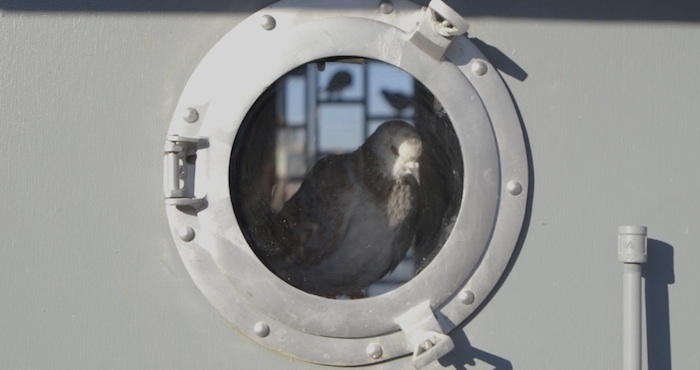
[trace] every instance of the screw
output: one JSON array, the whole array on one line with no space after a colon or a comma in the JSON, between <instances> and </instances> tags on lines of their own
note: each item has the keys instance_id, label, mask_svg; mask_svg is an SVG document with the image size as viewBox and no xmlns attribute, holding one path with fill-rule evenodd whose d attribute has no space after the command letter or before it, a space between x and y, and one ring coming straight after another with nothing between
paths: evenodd
<instances>
[{"instance_id":1,"label":"screw","mask_svg":"<svg viewBox=\"0 0 700 370\"><path fill-rule=\"evenodd\" d=\"M522 185L517 181L514 180L509 182L506 186L506 190L512 195L519 195L522 191Z\"/></svg>"},{"instance_id":2,"label":"screw","mask_svg":"<svg viewBox=\"0 0 700 370\"><path fill-rule=\"evenodd\" d=\"M253 329L254 333L259 337L263 338L268 336L270 333L270 329L269 325L264 322L261 321L256 323Z\"/></svg>"},{"instance_id":3,"label":"screw","mask_svg":"<svg viewBox=\"0 0 700 370\"><path fill-rule=\"evenodd\" d=\"M260 25L266 30L271 30L275 28L276 26L276 22L275 18L269 15L264 15L262 18Z\"/></svg>"},{"instance_id":4,"label":"screw","mask_svg":"<svg viewBox=\"0 0 700 370\"><path fill-rule=\"evenodd\" d=\"M379 9L381 13L385 14L389 14L393 12L394 8L394 7L393 3L389 0L381 0L379 4Z\"/></svg>"},{"instance_id":5,"label":"screw","mask_svg":"<svg viewBox=\"0 0 700 370\"><path fill-rule=\"evenodd\" d=\"M482 76L485 75L488 70L488 67L486 63L482 60L476 60L472 65L471 70L472 68L472 72L478 76Z\"/></svg>"},{"instance_id":6,"label":"screw","mask_svg":"<svg viewBox=\"0 0 700 370\"><path fill-rule=\"evenodd\" d=\"M373 359L377 359L381 358L383 354L383 350L381 346L377 343L371 343L367 346L366 350L366 354Z\"/></svg>"},{"instance_id":7,"label":"screw","mask_svg":"<svg viewBox=\"0 0 700 370\"><path fill-rule=\"evenodd\" d=\"M475 299L473 292L466 290L459 293L458 298L460 302L466 305L469 305L473 303Z\"/></svg>"},{"instance_id":8,"label":"screw","mask_svg":"<svg viewBox=\"0 0 700 370\"><path fill-rule=\"evenodd\" d=\"M185 121L189 123L193 123L197 122L199 118L199 114L197 110L191 107L184 109L184 111L182 117Z\"/></svg>"},{"instance_id":9,"label":"screw","mask_svg":"<svg viewBox=\"0 0 700 370\"><path fill-rule=\"evenodd\" d=\"M193 240L195 236L195 232L194 231L191 227L187 226L183 227L181 227L178 231L178 235L180 239L186 242L189 242Z\"/></svg>"}]
</instances>

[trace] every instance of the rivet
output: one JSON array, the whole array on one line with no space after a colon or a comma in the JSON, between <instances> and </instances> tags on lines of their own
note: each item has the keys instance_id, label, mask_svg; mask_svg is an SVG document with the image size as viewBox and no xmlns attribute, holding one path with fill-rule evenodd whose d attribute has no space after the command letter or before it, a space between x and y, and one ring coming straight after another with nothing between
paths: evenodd
<instances>
[{"instance_id":1,"label":"rivet","mask_svg":"<svg viewBox=\"0 0 700 370\"><path fill-rule=\"evenodd\" d=\"M383 354L383 350L381 346L377 343L371 343L367 346L366 351L366 353L369 357L373 359L377 359L381 358Z\"/></svg>"},{"instance_id":2,"label":"rivet","mask_svg":"<svg viewBox=\"0 0 700 370\"><path fill-rule=\"evenodd\" d=\"M488 70L488 66L487 65L484 61L480 60L475 60L477 61L473 62L471 68L473 73L478 76L482 76L485 75Z\"/></svg>"},{"instance_id":3,"label":"rivet","mask_svg":"<svg viewBox=\"0 0 700 370\"><path fill-rule=\"evenodd\" d=\"M513 180L513 181L508 182L506 186L506 190L512 195L519 195L522 191L522 185L517 181Z\"/></svg>"},{"instance_id":4,"label":"rivet","mask_svg":"<svg viewBox=\"0 0 700 370\"><path fill-rule=\"evenodd\" d=\"M191 227L187 226L183 227L181 227L178 231L178 235L182 241L188 242L193 240L195 236L195 232L194 231Z\"/></svg>"},{"instance_id":5,"label":"rivet","mask_svg":"<svg viewBox=\"0 0 700 370\"><path fill-rule=\"evenodd\" d=\"M199 118L199 114L197 110L191 107L184 109L182 117L186 122L191 123L197 122Z\"/></svg>"},{"instance_id":6,"label":"rivet","mask_svg":"<svg viewBox=\"0 0 700 370\"><path fill-rule=\"evenodd\" d=\"M473 292L466 290L461 292L460 292L458 296L458 299L462 304L469 305L473 303L475 299Z\"/></svg>"},{"instance_id":7,"label":"rivet","mask_svg":"<svg viewBox=\"0 0 700 370\"><path fill-rule=\"evenodd\" d=\"M261 321L256 323L253 329L254 333L259 337L263 338L268 336L270 333L270 329L269 325L264 322Z\"/></svg>"},{"instance_id":8,"label":"rivet","mask_svg":"<svg viewBox=\"0 0 700 370\"><path fill-rule=\"evenodd\" d=\"M276 26L276 22L275 18L269 15L264 15L261 20L261 21L260 25L266 30L271 30L275 28Z\"/></svg>"},{"instance_id":9,"label":"rivet","mask_svg":"<svg viewBox=\"0 0 700 370\"><path fill-rule=\"evenodd\" d=\"M389 0L381 0L379 4L379 9L381 13L385 14L389 14L393 12L394 11L394 7L393 3Z\"/></svg>"}]
</instances>

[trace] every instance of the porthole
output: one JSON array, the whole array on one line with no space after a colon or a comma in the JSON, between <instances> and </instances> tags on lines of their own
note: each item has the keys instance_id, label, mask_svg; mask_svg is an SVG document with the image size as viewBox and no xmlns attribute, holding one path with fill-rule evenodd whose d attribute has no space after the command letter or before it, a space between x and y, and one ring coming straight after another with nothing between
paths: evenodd
<instances>
[{"instance_id":1,"label":"porthole","mask_svg":"<svg viewBox=\"0 0 700 370\"><path fill-rule=\"evenodd\" d=\"M166 209L178 250L193 280L219 312L246 335L273 349L311 362L352 366L382 361L412 353L414 366L421 367L453 349L448 333L475 312L494 288L509 261L522 227L528 192L527 156L520 124L508 92L495 69L463 34L467 26L463 19L438 0L425 9L406 1L355 1L331 5L299 0L278 2L243 21L216 44L197 67L184 90L169 129L165 150Z\"/></svg>"},{"instance_id":2,"label":"porthole","mask_svg":"<svg viewBox=\"0 0 700 370\"><path fill-rule=\"evenodd\" d=\"M312 61L286 73L263 92L243 120L233 146L229 176L233 209L246 240L258 257L282 280L307 292L326 297L365 298L385 293L411 279L431 261L451 232L461 199L463 166L457 136L443 107L423 84L401 69L379 61L354 56ZM394 180L391 174L382 175L378 160L382 151L391 160L401 160L399 145L376 148L378 155L370 151L369 141L381 125L385 131L391 125L406 126L420 138L415 165L404 179Z\"/></svg>"}]
</instances>

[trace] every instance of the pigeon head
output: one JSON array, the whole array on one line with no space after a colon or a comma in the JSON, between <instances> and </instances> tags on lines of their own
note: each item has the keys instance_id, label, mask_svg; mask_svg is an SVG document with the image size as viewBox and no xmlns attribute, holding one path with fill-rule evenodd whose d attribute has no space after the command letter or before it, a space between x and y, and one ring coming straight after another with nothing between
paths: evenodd
<instances>
[{"instance_id":1,"label":"pigeon head","mask_svg":"<svg viewBox=\"0 0 700 370\"><path fill-rule=\"evenodd\" d=\"M420 182L418 161L422 152L422 142L415 128L404 121L398 120L392 120L383 123L370 137L365 144L378 161L380 174L387 178L397 181L408 176L413 177L418 183Z\"/></svg>"}]
</instances>

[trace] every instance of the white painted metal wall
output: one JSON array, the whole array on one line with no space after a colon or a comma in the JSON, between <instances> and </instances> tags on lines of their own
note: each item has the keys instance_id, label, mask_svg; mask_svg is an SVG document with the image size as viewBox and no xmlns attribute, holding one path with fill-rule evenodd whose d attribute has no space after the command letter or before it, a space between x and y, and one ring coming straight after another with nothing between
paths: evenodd
<instances>
[{"instance_id":1,"label":"white painted metal wall","mask_svg":"<svg viewBox=\"0 0 700 370\"><path fill-rule=\"evenodd\" d=\"M0 155L1 161L0 224L0 368L127 369L213 369L226 368L305 369L326 368L290 359L261 347L244 337L222 319L189 279L170 237L162 197L162 158L164 138L175 104L190 74L208 49L250 12L270 2L250 0L228 4L211 0L203 5L132 5L127 1L93 5L78 0L62 5L0 1ZM700 322L697 318L700 248L700 123L700 48L700 11L687 0L656 11L649 4L625 13L622 1L570 6L542 1L525 3L455 4L472 24L469 35L480 40L485 51L502 72L520 110L531 148L533 179L532 212L525 241L509 276L491 302L463 329L452 334L458 349L434 368L481 369L613 369L621 367L621 272L616 253L617 225L646 225L649 229L649 262L646 268L648 370L694 369L699 361ZM395 370L409 366L406 358L374 367Z\"/></svg>"}]
</instances>

